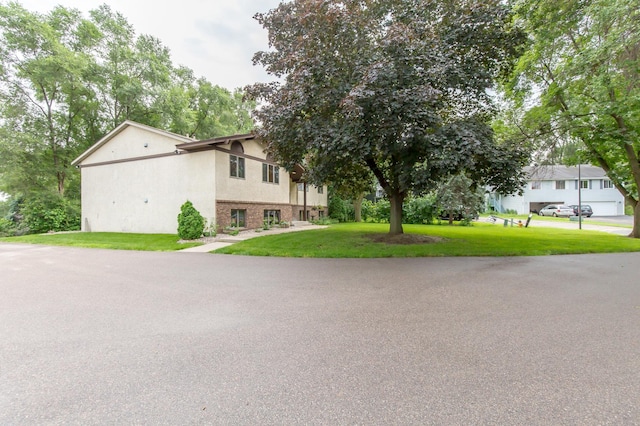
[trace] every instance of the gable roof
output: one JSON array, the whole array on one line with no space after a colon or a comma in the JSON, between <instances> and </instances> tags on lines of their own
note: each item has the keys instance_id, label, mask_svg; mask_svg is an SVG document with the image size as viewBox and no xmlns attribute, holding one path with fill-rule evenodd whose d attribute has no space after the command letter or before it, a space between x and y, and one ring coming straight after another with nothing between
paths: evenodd
<instances>
[{"instance_id":1,"label":"gable roof","mask_svg":"<svg viewBox=\"0 0 640 426\"><path fill-rule=\"evenodd\" d=\"M147 131L165 136L174 139L178 142L183 144L189 142L193 142L194 139L163 130L129 120L126 120L110 132L108 133L74 160L72 161L71 165L75 166L84 160L127 128L130 127L135 127Z\"/></svg>"},{"instance_id":2,"label":"gable roof","mask_svg":"<svg viewBox=\"0 0 640 426\"><path fill-rule=\"evenodd\" d=\"M530 180L577 180L579 173L578 166L567 166L554 165L550 166L533 166L525 167L525 171L528 175ZM599 167L588 165L580 165L580 173L581 179L587 179L592 178L600 179L607 178L605 171Z\"/></svg>"}]
</instances>

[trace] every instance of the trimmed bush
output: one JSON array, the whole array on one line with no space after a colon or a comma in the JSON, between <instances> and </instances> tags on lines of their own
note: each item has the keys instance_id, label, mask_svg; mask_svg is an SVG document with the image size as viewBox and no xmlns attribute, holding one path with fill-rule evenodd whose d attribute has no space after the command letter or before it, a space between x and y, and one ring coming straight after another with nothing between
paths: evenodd
<instances>
[{"instance_id":1,"label":"trimmed bush","mask_svg":"<svg viewBox=\"0 0 640 426\"><path fill-rule=\"evenodd\" d=\"M181 239L186 240L192 240L200 238L203 233L205 225L205 219L193 205L190 201L186 201L181 207L181 212L178 216L178 234Z\"/></svg>"}]
</instances>

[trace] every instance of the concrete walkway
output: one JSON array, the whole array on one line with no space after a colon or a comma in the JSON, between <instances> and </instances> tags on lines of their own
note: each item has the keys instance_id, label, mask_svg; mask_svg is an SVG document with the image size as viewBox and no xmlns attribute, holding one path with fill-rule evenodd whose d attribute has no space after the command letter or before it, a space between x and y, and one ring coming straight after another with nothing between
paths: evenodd
<instances>
[{"instance_id":1,"label":"concrete walkway","mask_svg":"<svg viewBox=\"0 0 640 426\"><path fill-rule=\"evenodd\" d=\"M293 225L288 228L272 228L268 230L262 230L259 232L252 230L243 231L234 236L226 234L220 234L215 237L205 239L205 244L198 246L181 250L178 252L195 252L204 253L213 251L245 240L262 236L301 231L326 228L326 226L318 225L314 225L308 222L294 222Z\"/></svg>"}]
</instances>

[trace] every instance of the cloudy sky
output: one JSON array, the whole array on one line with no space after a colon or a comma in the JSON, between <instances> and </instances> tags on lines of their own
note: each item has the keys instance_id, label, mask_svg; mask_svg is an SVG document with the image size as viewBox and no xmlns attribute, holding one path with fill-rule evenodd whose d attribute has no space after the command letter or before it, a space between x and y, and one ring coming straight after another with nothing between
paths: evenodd
<instances>
[{"instance_id":1,"label":"cloudy sky","mask_svg":"<svg viewBox=\"0 0 640 426\"><path fill-rule=\"evenodd\" d=\"M148 34L156 37L170 49L174 64L183 65L193 70L197 76L203 76L213 83L232 90L258 81L263 82L274 80L266 74L260 66L253 66L251 59L256 51L268 49L267 32L252 18L256 12L265 12L276 7L281 0L183 0L175 1L161 0L156 2L135 0L18 0L27 10L45 13L53 9L57 4L81 10L87 18L88 12L102 4L108 4L112 10L122 13L138 34Z\"/></svg>"}]
</instances>

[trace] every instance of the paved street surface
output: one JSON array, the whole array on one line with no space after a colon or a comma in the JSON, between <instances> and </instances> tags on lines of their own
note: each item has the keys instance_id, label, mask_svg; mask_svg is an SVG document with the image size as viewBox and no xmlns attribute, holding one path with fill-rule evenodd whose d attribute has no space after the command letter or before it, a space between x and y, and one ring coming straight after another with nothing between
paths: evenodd
<instances>
[{"instance_id":1,"label":"paved street surface","mask_svg":"<svg viewBox=\"0 0 640 426\"><path fill-rule=\"evenodd\" d=\"M191 253L154 253L0 244L0 425L65 424L214 424L218 425L375 424L481 424L640 425L640 254L558 256L526 258L355 259L343 260L259 258Z\"/></svg>"}]
</instances>

